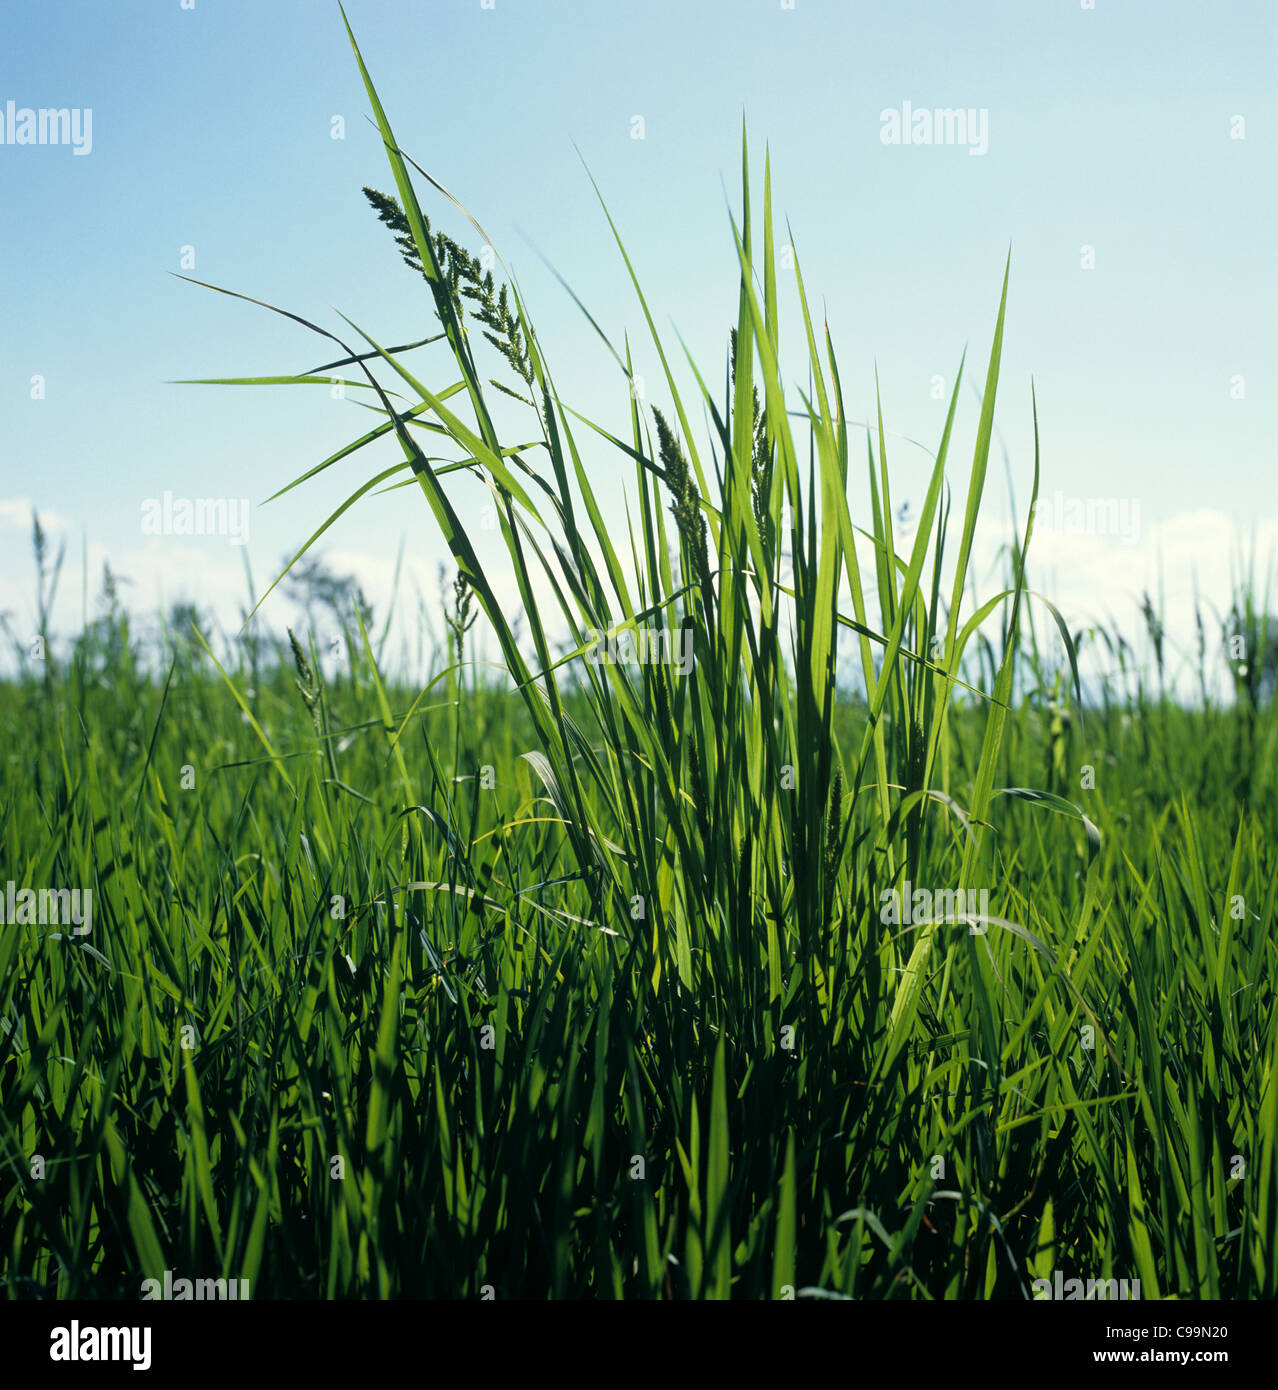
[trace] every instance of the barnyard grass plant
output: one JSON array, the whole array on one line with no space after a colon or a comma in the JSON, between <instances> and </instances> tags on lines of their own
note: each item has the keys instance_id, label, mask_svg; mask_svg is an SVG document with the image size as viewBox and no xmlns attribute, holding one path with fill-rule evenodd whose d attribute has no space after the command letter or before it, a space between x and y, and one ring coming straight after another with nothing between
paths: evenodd
<instances>
[{"instance_id":1,"label":"barnyard grass plant","mask_svg":"<svg viewBox=\"0 0 1278 1390\"><path fill-rule=\"evenodd\" d=\"M1082 700L1074 634L1027 578L1039 474L1037 410L1030 501L1001 592L973 598L973 557L994 425L1010 271L1003 271L970 462L951 461L962 362L911 540L898 538L883 410L866 429L850 423L830 330L814 324L798 259L792 281L809 387L787 387L769 165L757 201L743 132L740 207L724 237L739 290L721 397L690 360L678 371L605 209L661 370L662 410L641 399L629 349L613 351L623 425L587 420L561 395L516 282L429 222L418 191L439 188L402 150L351 34L395 192L363 191L424 289L430 334L393 349L347 318L342 338L290 313L340 353L317 371L223 384L346 385L380 418L283 490L385 442L401 457L369 473L296 558L371 491L411 486L457 569L440 670L423 689L384 667L360 607L351 609L347 660L331 671L298 638L220 659L200 633L202 660L158 683L81 641L54 679L13 684L0 712L7 747L27 750L0 797L0 839L13 877L93 888L93 937L0 927L0 1278L11 1296L129 1297L163 1271L249 1280L254 1297L1023 1298L1050 1276L1139 1279L1144 1297L1271 1297L1278 1293L1278 1036L1272 931L1278 864L1273 703L1256 678L1238 707L1186 709L1162 688ZM885 922L883 899L917 889L988 888L985 920ZM460 475L485 487L524 615L523 633L454 492ZM691 643L692 667L588 659L599 636L646 629ZM627 472L625 532L595 480ZM870 507L854 518L848 492L864 467ZM500 653L500 677L475 658L480 635Z\"/></svg>"}]
</instances>

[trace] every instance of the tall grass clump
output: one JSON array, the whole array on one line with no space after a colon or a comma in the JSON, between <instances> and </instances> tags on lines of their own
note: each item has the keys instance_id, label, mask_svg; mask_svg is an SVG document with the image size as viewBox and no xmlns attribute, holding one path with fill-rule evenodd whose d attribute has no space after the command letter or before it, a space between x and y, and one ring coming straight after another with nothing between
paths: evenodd
<instances>
[{"instance_id":1,"label":"tall grass clump","mask_svg":"<svg viewBox=\"0 0 1278 1390\"><path fill-rule=\"evenodd\" d=\"M363 609L350 609L348 666L327 678L313 646L290 634L252 678L214 658L175 685L89 686L78 664L43 715L23 685L6 733L39 728L35 782L6 799L0 833L17 863L100 893L93 943L0 935L0 1138L14 1182L0 1213L7 1287L109 1295L169 1268L250 1278L258 1296L1027 1298L1038 1276L1139 1277L1145 1296L1274 1296L1278 1037L1270 924L1276 885L1272 691L1230 710L1180 711L1161 690L1150 705L1082 703L1073 633L1027 580L1032 521L1016 537L1005 589L974 600L972 559L992 440L1008 287L1004 269L971 459L950 460L962 362L912 540L896 536L887 428L851 426L829 327L814 325L798 260L793 280L809 389L786 387L769 164L757 200L742 136L741 207L727 230L738 301L723 380L673 361L605 208L661 369L667 407L650 409L633 388L633 358L606 343L627 418L612 428L582 416L561 397L518 285L431 223L397 139L351 35L395 188L364 190L438 321L422 341L387 349L355 322L333 341L335 360L306 375L220 380L304 386L343 380L380 418L289 488L385 439L403 458L369 474L296 557L369 492L399 485L419 491L457 567L443 669L423 690L384 670ZM527 626L518 631L455 490L459 475L486 488ZM988 889L988 902L945 922L889 916L884 901L919 889ZM591 660L600 635L644 632L691 654L691 664ZM595 483L629 473L624 538ZM501 680L478 674L481 630L500 652ZM62 1156L41 1184L25 1168L39 1144ZM111 760L97 747L114 701L121 724ZM869 514L853 518L849 488L868 479ZM1033 608L1053 639L1021 645ZM860 677L851 694L835 678L849 653ZM192 795L175 792L181 767L201 769ZM1157 726L1165 767L1138 745Z\"/></svg>"}]
</instances>

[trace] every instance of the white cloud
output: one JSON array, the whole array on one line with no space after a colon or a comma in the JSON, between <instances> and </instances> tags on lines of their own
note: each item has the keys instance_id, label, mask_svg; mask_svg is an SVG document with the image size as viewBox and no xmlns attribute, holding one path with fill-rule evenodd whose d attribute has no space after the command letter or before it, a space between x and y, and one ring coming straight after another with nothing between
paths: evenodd
<instances>
[{"instance_id":1,"label":"white cloud","mask_svg":"<svg viewBox=\"0 0 1278 1390\"><path fill-rule=\"evenodd\" d=\"M1135 544L1124 544L1120 536L1035 531L1030 558L1030 585L1058 606L1073 631L1094 623L1114 624L1142 651L1141 596L1147 591L1162 608L1173 671L1182 651L1191 661L1196 654L1195 582L1210 642L1219 642L1219 620L1229 608L1235 582L1245 576L1250 554L1255 556L1256 599L1262 602L1278 556L1278 517L1259 518L1245 537L1222 511L1203 508L1155 522L1143 522ZM215 538L149 537L122 548L90 541L87 550L89 619L98 614L104 562L121 578L121 598L132 613L148 619L180 600L195 602L229 637L238 632L248 597L242 549ZM429 651L430 641L418 632L424 612L428 634L443 631L439 575L440 541L432 535L424 548L419 539L405 548L387 660L393 665L403 653L414 660L420 643ZM326 565L337 574L354 576L375 608L375 636L379 636L394 593L398 538L376 545L349 545L321 550ZM29 550L12 544L0 552L0 613L8 611L19 629L34 622L34 572ZM978 525L972 570L981 596L993 595L1004 583L1009 525ZM55 631L64 635L79 628L86 589L81 547L68 547L55 613ZM523 605L518 584L499 537L492 535L481 557L503 611L512 618ZM299 623L298 606L280 586L258 611L259 630L284 638L285 627ZM553 644L567 637L551 587L541 578L533 586ZM250 554L257 599L278 575L279 555ZM0 499L0 526L29 527L30 499ZM475 631L474 655L496 659L496 643ZM1045 610L1039 605L1035 614L1043 639L1060 647ZM67 526L62 517L41 511L51 530ZM446 557L445 591L450 587L456 566ZM1084 669L1098 672L1098 647ZM987 630L992 636L999 623L991 617ZM530 650L525 621L523 647Z\"/></svg>"},{"instance_id":2,"label":"white cloud","mask_svg":"<svg viewBox=\"0 0 1278 1390\"><path fill-rule=\"evenodd\" d=\"M37 507L29 497L16 497L14 498L0 498L0 525L13 527L30 531L34 512L38 511L41 524L46 532L55 533L66 532L69 528L70 522L55 510L42 507Z\"/></svg>"}]
</instances>

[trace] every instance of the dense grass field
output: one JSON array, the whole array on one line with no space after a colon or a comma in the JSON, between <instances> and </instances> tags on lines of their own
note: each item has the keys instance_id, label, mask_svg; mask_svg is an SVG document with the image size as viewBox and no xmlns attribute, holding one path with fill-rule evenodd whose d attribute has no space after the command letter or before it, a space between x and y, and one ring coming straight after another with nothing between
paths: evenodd
<instances>
[{"instance_id":1,"label":"dense grass field","mask_svg":"<svg viewBox=\"0 0 1278 1390\"><path fill-rule=\"evenodd\" d=\"M432 191L454 234L432 227L367 72L395 189L368 199L399 243L432 341L385 351L359 327L319 348L326 367L278 385L363 393L373 428L324 463L344 462L381 439L401 452L352 496L398 484L450 548L458 576L433 682L411 684L379 660L380 629L348 603L339 657L282 633L221 647L199 628L173 629L157 664L117 610L61 647L49 632L0 692L0 881L92 892L92 930L6 919L0 937L0 1283L10 1297L136 1298L148 1277L246 1279L253 1297L1026 1299L1052 1277L1139 1280L1142 1298L1278 1296L1278 1014L1272 925L1278 884L1278 731L1264 595L1241 591L1233 612L1204 626L1199 700L1169 690L1157 616L1149 611L1154 665L1105 632L1114 675L1082 698L1074 634L1032 584L1036 457L1005 590L974 594L971 560L991 449L1008 278L992 301L974 456L949 456L962 372L916 529L897 536L890 432L849 425L831 339L809 316L801 269L788 341L806 344L810 386L787 384L769 174L754 183L743 153L741 205L724 238L741 291L729 358L700 373L647 322L666 374L660 410L628 389L629 349L598 345L618 381L618 418L587 421L561 398L518 290L478 257L484 235ZM499 600L454 484L483 482L523 599L523 635ZM658 642L653 660L599 660L598 634L620 630ZM596 488L625 471L629 529L610 524ZM1210 698L1204 673L1227 659L1237 679L1228 702ZM852 471L871 488L868 515L849 511ZM42 614L54 566L42 538L37 561ZM481 632L505 670L474 660Z\"/></svg>"}]
</instances>

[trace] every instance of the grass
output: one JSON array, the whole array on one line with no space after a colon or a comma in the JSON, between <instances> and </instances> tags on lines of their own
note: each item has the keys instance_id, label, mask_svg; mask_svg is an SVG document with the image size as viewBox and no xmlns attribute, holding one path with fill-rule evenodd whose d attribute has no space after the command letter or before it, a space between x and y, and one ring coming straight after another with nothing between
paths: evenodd
<instances>
[{"instance_id":1,"label":"grass","mask_svg":"<svg viewBox=\"0 0 1278 1390\"><path fill-rule=\"evenodd\" d=\"M363 608L347 607L345 661L326 675L312 643L241 644L223 661L201 635L172 634L164 679L151 675L119 611L9 684L0 709L7 758L0 795L0 861L19 884L85 886L95 895L92 934L0 926L0 1278L9 1296L136 1297L144 1277L236 1277L268 1297L1029 1298L1035 1277L1139 1278L1144 1297L1274 1297L1278 1032L1272 931L1278 868L1277 748L1263 603L1245 591L1225 626L1245 639L1236 700L1183 705L1135 669L1083 704L1075 637L1026 579L1039 467L1004 591L974 599L972 560L993 435L1008 274L998 300L971 463L950 459L961 369L913 539L896 536L887 429L850 427L830 333L813 325L798 263L794 275L810 388L786 388L769 171L757 206L743 136L741 213L729 230L740 305L721 391L664 345L634 281L670 405L660 413L630 391L631 354L606 342L629 414L612 428L583 418L560 397L519 289L432 225L356 47L396 191L367 193L429 297L440 332L387 350L354 322L317 372L251 380L314 388L341 372L377 422L291 486L383 439L400 449L314 536L374 488L418 489L458 566L447 651L424 689L384 669ZM451 491L460 474L487 487L528 626L517 633ZM905 886L989 889L988 921L885 924L883 894ZM692 644L692 671L585 659L596 633L653 627ZM630 471L624 539L591 480ZM473 661L477 619L502 655L500 680ZM847 493L858 469L868 469L870 515L853 519ZM855 695L836 684L836 656L860 661ZM39 553L41 628L47 632L50 571ZM950 473L967 492L951 517ZM1125 672L1131 652L1103 633Z\"/></svg>"}]
</instances>

